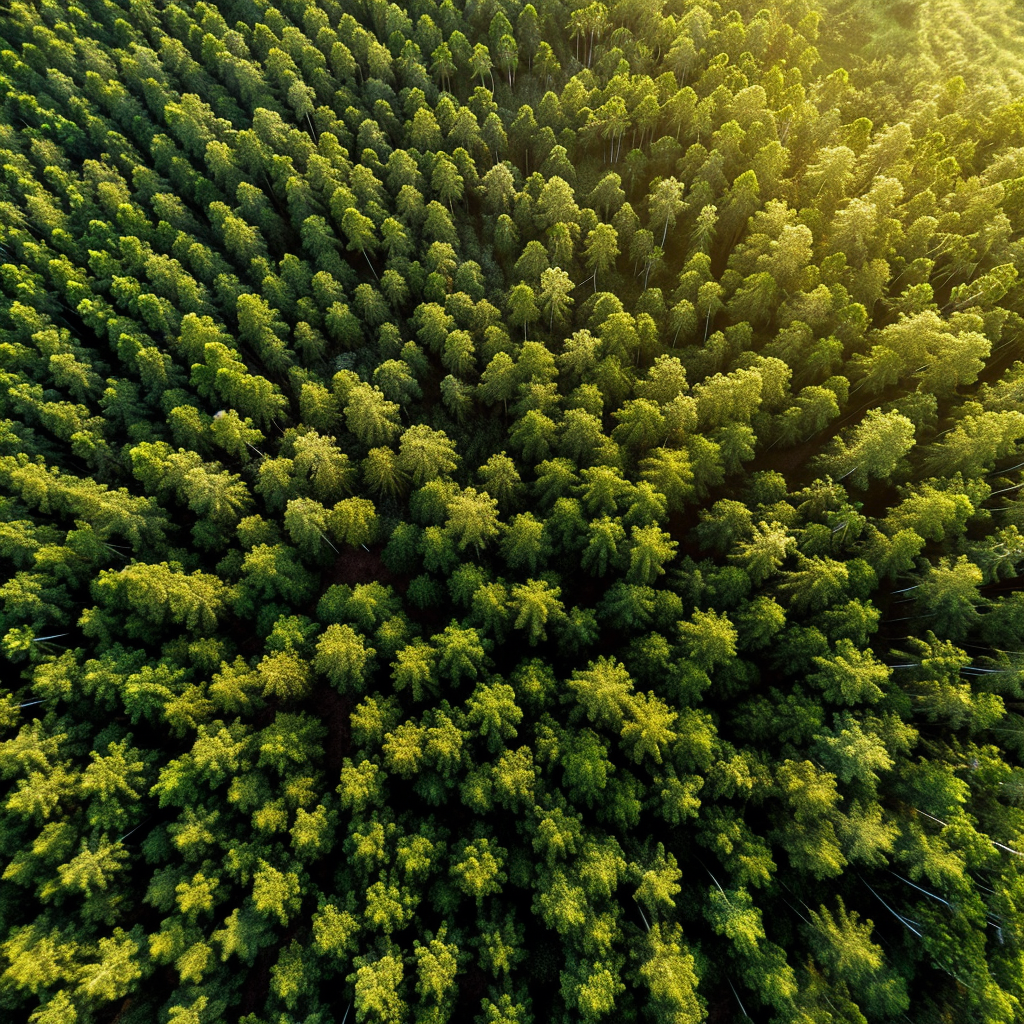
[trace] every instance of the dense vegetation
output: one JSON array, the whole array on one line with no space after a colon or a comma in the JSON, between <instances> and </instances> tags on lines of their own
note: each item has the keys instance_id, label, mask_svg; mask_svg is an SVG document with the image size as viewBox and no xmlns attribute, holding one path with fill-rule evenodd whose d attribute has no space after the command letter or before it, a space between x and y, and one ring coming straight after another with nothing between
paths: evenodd
<instances>
[{"instance_id":1,"label":"dense vegetation","mask_svg":"<svg viewBox=\"0 0 1024 1024\"><path fill-rule=\"evenodd\" d=\"M898 3L731 0L471 1L267 0L12 0L0 17L0 634L4 667L0 722L0 1015L41 1024L577 1022L1015 1022L1024 1016L1024 547L1024 322L1017 274L1024 264L1024 59L1009 50L1006 3Z\"/></svg>"}]
</instances>

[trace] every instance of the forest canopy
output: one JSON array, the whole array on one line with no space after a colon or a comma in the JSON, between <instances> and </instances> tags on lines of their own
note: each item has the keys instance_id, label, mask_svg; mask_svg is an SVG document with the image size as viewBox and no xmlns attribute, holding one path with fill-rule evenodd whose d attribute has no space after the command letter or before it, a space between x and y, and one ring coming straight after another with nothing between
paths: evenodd
<instances>
[{"instance_id":1,"label":"forest canopy","mask_svg":"<svg viewBox=\"0 0 1024 1024\"><path fill-rule=\"evenodd\" d=\"M0 1015L37 1024L487 1024L771 1021L775 1024L1012 1023L1024 1017L1024 314L1024 63L1019 16L997 0L758 0L410 0L69 0L9 0L0 30Z\"/></svg>"}]
</instances>

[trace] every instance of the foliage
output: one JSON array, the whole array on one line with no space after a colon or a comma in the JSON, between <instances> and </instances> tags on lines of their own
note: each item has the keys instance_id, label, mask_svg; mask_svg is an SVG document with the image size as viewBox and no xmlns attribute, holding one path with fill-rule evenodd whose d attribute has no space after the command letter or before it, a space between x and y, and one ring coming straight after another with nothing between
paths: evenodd
<instances>
[{"instance_id":1,"label":"foliage","mask_svg":"<svg viewBox=\"0 0 1024 1024\"><path fill-rule=\"evenodd\" d=\"M21 0L0 18L0 657L0 1013L40 1024L143 1022L526 1024L534 1020L1012 1021L1021 1020L1022 656L1024 313L1020 303L1024 186L1019 13L990 1L881 4L848 0L665 4L242 2L71 4Z\"/></svg>"}]
</instances>

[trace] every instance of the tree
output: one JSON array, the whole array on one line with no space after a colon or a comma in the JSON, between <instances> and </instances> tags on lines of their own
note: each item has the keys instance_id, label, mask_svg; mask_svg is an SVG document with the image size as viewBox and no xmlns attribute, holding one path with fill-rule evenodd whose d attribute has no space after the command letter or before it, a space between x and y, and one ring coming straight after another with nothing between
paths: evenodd
<instances>
[{"instance_id":1,"label":"tree","mask_svg":"<svg viewBox=\"0 0 1024 1024\"><path fill-rule=\"evenodd\" d=\"M579 211L572 186L560 176L554 174L545 183L541 190L536 206L538 226L549 229L559 223L575 226L579 219Z\"/></svg>"},{"instance_id":2,"label":"tree","mask_svg":"<svg viewBox=\"0 0 1024 1024\"><path fill-rule=\"evenodd\" d=\"M400 1024L405 1017L405 1004L400 994L400 989L404 976L404 969L402 957L389 952L376 959L368 957L359 957L352 964L357 968L346 980L355 986L354 1003L361 1018L376 1024Z\"/></svg>"},{"instance_id":3,"label":"tree","mask_svg":"<svg viewBox=\"0 0 1024 1024\"><path fill-rule=\"evenodd\" d=\"M183 626L194 634L213 632L216 628L218 618L225 610L234 593L218 577L200 572L185 574L177 564L172 566L165 562L152 565L137 563L118 571L102 570L92 585L92 595L108 613L125 613L124 626L130 637L142 638L165 623ZM84 629L88 632L101 627L94 609L92 614L86 612Z\"/></svg>"},{"instance_id":4,"label":"tree","mask_svg":"<svg viewBox=\"0 0 1024 1024\"><path fill-rule=\"evenodd\" d=\"M334 687L345 693L359 694L363 691L369 663L376 652L367 647L362 637L347 625L330 624L317 644L317 653L314 664L316 671L326 676Z\"/></svg>"},{"instance_id":5,"label":"tree","mask_svg":"<svg viewBox=\"0 0 1024 1024\"><path fill-rule=\"evenodd\" d=\"M657 526L634 527L631 534L630 565L626 578L629 582L641 585L649 585L666 572L663 566L674 558L679 544Z\"/></svg>"},{"instance_id":6,"label":"tree","mask_svg":"<svg viewBox=\"0 0 1024 1024\"><path fill-rule=\"evenodd\" d=\"M725 614L719 614L714 611L703 612L695 608L690 621L680 621L677 626L681 641L689 656L702 670L709 673L717 667L728 664L736 656L738 632Z\"/></svg>"},{"instance_id":7,"label":"tree","mask_svg":"<svg viewBox=\"0 0 1024 1024\"><path fill-rule=\"evenodd\" d=\"M834 877L841 872L846 863L839 844L832 818L839 796L835 777L808 761L797 762L787 758L776 771L777 785L780 796L785 799L792 817L778 832L780 842L786 849L791 860L818 878Z\"/></svg>"},{"instance_id":8,"label":"tree","mask_svg":"<svg viewBox=\"0 0 1024 1024\"><path fill-rule=\"evenodd\" d=\"M870 940L874 924L869 920L861 924L856 911L848 912L841 898L837 897L837 910L833 912L823 905L816 911L809 911L812 944L823 965L833 978L850 986L866 1012L872 1015L892 1015L902 1013L910 1006L910 1000L904 979L884 963L882 948Z\"/></svg>"},{"instance_id":9,"label":"tree","mask_svg":"<svg viewBox=\"0 0 1024 1024\"><path fill-rule=\"evenodd\" d=\"M509 524L501 541L501 552L506 563L512 570L525 569L531 573L536 572L539 566L543 567L550 552L550 546L545 535L544 524L535 518L531 512L515 516Z\"/></svg>"},{"instance_id":10,"label":"tree","mask_svg":"<svg viewBox=\"0 0 1024 1024\"><path fill-rule=\"evenodd\" d=\"M514 326L522 326L524 334L524 342L527 338L528 325L539 318L540 312L537 306L534 291L528 284L521 283L516 285L510 290L507 300L510 323Z\"/></svg>"},{"instance_id":11,"label":"tree","mask_svg":"<svg viewBox=\"0 0 1024 1024\"><path fill-rule=\"evenodd\" d=\"M978 609L984 602L978 590L983 580L982 570L963 555L954 558L941 558L937 564L930 567L915 591L916 606L929 621L929 625L944 637L954 641L963 640L980 618Z\"/></svg>"},{"instance_id":12,"label":"tree","mask_svg":"<svg viewBox=\"0 0 1024 1024\"><path fill-rule=\"evenodd\" d=\"M353 470L346 455L337 448L335 436L320 436L315 430L309 430L294 441L293 465L296 471L309 481L314 497L321 501L336 499L350 491L352 482Z\"/></svg>"},{"instance_id":13,"label":"tree","mask_svg":"<svg viewBox=\"0 0 1024 1024\"><path fill-rule=\"evenodd\" d=\"M500 507L507 511L517 506L524 489L521 478L514 461L503 451L490 456L485 464L477 471L483 485L483 489L498 501Z\"/></svg>"},{"instance_id":14,"label":"tree","mask_svg":"<svg viewBox=\"0 0 1024 1024\"><path fill-rule=\"evenodd\" d=\"M693 469L687 451L683 449L654 448L640 464L642 479L648 482L660 493L666 497L670 509L677 511L682 509L695 493Z\"/></svg>"},{"instance_id":15,"label":"tree","mask_svg":"<svg viewBox=\"0 0 1024 1024\"><path fill-rule=\"evenodd\" d=\"M481 375L480 383L477 388L477 392L489 405L501 401L503 408L507 413L507 403L510 398L514 397L521 381L520 375L512 358L507 352L499 351L494 355Z\"/></svg>"},{"instance_id":16,"label":"tree","mask_svg":"<svg viewBox=\"0 0 1024 1024\"><path fill-rule=\"evenodd\" d=\"M544 581L530 579L525 584L514 586L511 591L512 610L516 617L512 626L517 629L525 629L530 646L547 637L546 627L549 623L557 623L564 615L564 608L560 600L561 590L557 587L552 587Z\"/></svg>"},{"instance_id":17,"label":"tree","mask_svg":"<svg viewBox=\"0 0 1024 1024\"><path fill-rule=\"evenodd\" d=\"M483 43L476 43L470 61L470 70L472 78L479 78L482 86L486 78L491 78L492 89L493 91L492 61L488 47Z\"/></svg>"},{"instance_id":18,"label":"tree","mask_svg":"<svg viewBox=\"0 0 1024 1024\"><path fill-rule=\"evenodd\" d=\"M542 35L539 16L533 4L527 4L520 13L516 22L516 37L520 46L526 53L531 71L534 58L537 53L541 40Z\"/></svg>"},{"instance_id":19,"label":"tree","mask_svg":"<svg viewBox=\"0 0 1024 1024\"><path fill-rule=\"evenodd\" d=\"M293 872L282 872L261 858L253 877L252 899L256 909L262 916L275 918L281 925L286 925L291 917L299 908L301 888L298 876Z\"/></svg>"},{"instance_id":20,"label":"tree","mask_svg":"<svg viewBox=\"0 0 1024 1024\"><path fill-rule=\"evenodd\" d=\"M464 193L465 183L455 163L445 154L441 153L435 161L431 179L431 186L442 202L446 202L453 211L453 201L462 199Z\"/></svg>"},{"instance_id":21,"label":"tree","mask_svg":"<svg viewBox=\"0 0 1024 1024\"><path fill-rule=\"evenodd\" d=\"M467 723L480 736L484 738L491 753L496 753L503 749L508 741L513 740L518 736L517 728L523 718L523 712L516 703L515 691L507 683L493 682L480 682L467 702Z\"/></svg>"},{"instance_id":22,"label":"tree","mask_svg":"<svg viewBox=\"0 0 1024 1024\"><path fill-rule=\"evenodd\" d=\"M648 212L652 228L661 227L661 239L658 245L663 248L665 244L669 227L674 225L678 216L685 207L683 199L684 186L672 176L658 182L648 197Z\"/></svg>"},{"instance_id":23,"label":"tree","mask_svg":"<svg viewBox=\"0 0 1024 1024\"><path fill-rule=\"evenodd\" d=\"M620 253L618 245L618 233L612 225L599 223L588 233L584 248L584 258L587 268L592 271L595 295L597 291L598 276L606 273L613 268Z\"/></svg>"},{"instance_id":24,"label":"tree","mask_svg":"<svg viewBox=\"0 0 1024 1024\"><path fill-rule=\"evenodd\" d=\"M361 322L355 315L346 303L338 301L331 304L326 314L325 323L329 337L344 348L352 349L358 347L363 338L363 334ZM297 339L306 336L308 341L310 332L300 326L297 330ZM375 296L375 302L379 302L379 296ZM316 336L312 336L313 340L319 342Z\"/></svg>"},{"instance_id":25,"label":"tree","mask_svg":"<svg viewBox=\"0 0 1024 1024\"><path fill-rule=\"evenodd\" d=\"M514 83L515 73L518 63L518 47L514 37L507 33L498 39L495 49L497 67L507 73L510 89Z\"/></svg>"},{"instance_id":26,"label":"tree","mask_svg":"<svg viewBox=\"0 0 1024 1024\"><path fill-rule=\"evenodd\" d=\"M851 577L847 565L833 559L816 556L809 559L801 557L799 562L800 568L786 574L786 578L780 586L780 590L789 595L792 605L797 609L812 609L819 610L837 601L845 593Z\"/></svg>"},{"instance_id":27,"label":"tree","mask_svg":"<svg viewBox=\"0 0 1024 1024\"><path fill-rule=\"evenodd\" d=\"M390 261L400 259L409 255L412 251L413 247L405 226L399 221L392 217L387 217L381 225L381 243ZM408 187L415 189L411 184L402 188ZM382 277L382 287L385 281Z\"/></svg>"},{"instance_id":28,"label":"tree","mask_svg":"<svg viewBox=\"0 0 1024 1024\"><path fill-rule=\"evenodd\" d=\"M638 694L630 706L630 717L621 731L622 742L633 761L639 764L648 759L655 764L662 764L664 758L677 738L673 728L677 719L677 713L651 692L645 695ZM652 873L648 872L637 895L639 899L664 892L664 878L655 879L650 877ZM672 869L675 862L670 855Z\"/></svg>"},{"instance_id":29,"label":"tree","mask_svg":"<svg viewBox=\"0 0 1024 1024\"><path fill-rule=\"evenodd\" d=\"M389 447L371 448L362 466L363 477L368 487L376 494L383 496L397 497L404 493L408 485L408 479L399 467L396 455Z\"/></svg>"},{"instance_id":30,"label":"tree","mask_svg":"<svg viewBox=\"0 0 1024 1024\"><path fill-rule=\"evenodd\" d=\"M718 221L718 211L716 206L709 204L702 207L695 221L690 237L690 252L710 253L716 234L716 228Z\"/></svg>"},{"instance_id":31,"label":"tree","mask_svg":"<svg viewBox=\"0 0 1024 1024\"><path fill-rule=\"evenodd\" d=\"M425 945L414 939L413 953L416 959L417 978L416 989L422 1005L430 1007L433 1019L442 1020L447 1018L453 1008L456 990L455 981L458 969L459 951L457 944L446 942L447 930L443 924L436 937L430 938Z\"/></svg>"},{"instance_id":32,"label":"tree","mask_svg":"<svg viewBox=\"0 0 1024 1024\"><path fill-rule=\"evenodd\" d=\"M409 477L417 488L430 480L453 473L460 462L454 446L444 431L436 431L421 423L408 428L401 435L397 465L398 469Z\"/></svg>"},{"instance_id":33,"label":"tree","mask_svg":"<svg viewBox=\"0 0 1024 1024\"><path fill-rule=\"evenodd\" d=\"M640 962L638 971L660 1013L677 1024L695 1024L702 1018L702 1010L696 994L697 980L694 960L683 940L682 930L678 924L670 925L654 922L635 955Z\"/></svg>"},{"instance_id":34,"label":"tree","mask_svg":"<svg viewBox=\"0 0 1024 1024\"><path fill-rule=\"evenodd\" d=\"M769 524L762 522L754 526L751 540L740 540L735 553L729 556L730 560L743 567L755 584L759 584L778 571L788 555L796 551L796 541L781 524L774 522Z\"/></svg>"},{"instance_id":35,"label":"tree","mask_svg":"<svg viewBox=\"0 0 1024 1024\"><path fill-rule=\"evenodd\" d=\"M543 270L540 276L540 309L549 313L549 330L553 331L556 318L561 325L568 322L568 315L573 303L571 293L574 287L569 275L558 267Z\"/></svg>"},{"instance_id":36,"label":"tree","mask_svg":"<svg viewBox=\"0 0 1024 1024\"><path fill-rule=\"evenodd\" d=\"M604 576L610 568L620 570L626 566L626 533L619 521L603 515L589 524L587 544L582 556L581 566L593 575Z\"/></svg>"},{"instance_id":37,"label":"tree","mask_svg":"<svg viewBox=\"0 0 1024 1024\"><path fill-rule=\"evenodd\" d=\"M397 403L386 400L380 389L361 382L349 391L345 407L346 426L361 442L369 447L374 447L389 444L402 429L397 421L399 409Z\"/></svg>"},{"instance_id":38,"label":"tree","mask_svg":"<svg viewBox=\"0 0 1024 1024\"><path fill-rule=\"evenodd\" d=\"M963 493L955 485L947 490L939 486L937 481L924 483L910 491L900 504L890 509L884 521L885 530L894 540L901 534L912 534L918 537L936 541L962 534L968 521L974 513L974 506L967 494ZM904 538L904 546L913 543L909 538Z\"/></svg>"},{"instance_id":39,"label":"tree","mask_svg":"<svg viewBox=\"0 0 1024 1024\"><path fill-rule=\"evenodd\" d=\"M328 522L332 535L340 542L353 546L364 546L375 539L378 524L376 510L372 502L364 498L349 498L337 503L330 512Z\"/></svg>"},{"instance_id":40,"label":"tree","mask_svg":"<svg viewBox=\"0 0 1024 1024\"><path fill-rule=\"evenodd\" d=\"M360 251L363 255L375 278L377 274L370 260L370 254L376 251L378 245L375 229L372 221L353 207L350 207L344 211L341 222L341 226L348 241L347 248L352 251Z\"/></svg>"},{"instance_id":41,"label":"tree","mask_svg":"<svg viewBox=\"0 0 1024 1024\"><path fill-rule=\"evenodd\" d=\"M844 638L837 642L834 655L827 657L814 657L813 661L818 671L808 677L808 681L822 689L827 699L835 703L854 705L861 702L874 703L883 698L890 673L886 666L876 660L870 651L862 652L848 639Z\"/></svg>"},{"instance_id":42,"label":"tree","mask_svg":"<svg viewBox=\"0 0 1024 1024\"><path fill-rule=\"evenodd\" d=\"M623 726L625 713L632 699L633 681L622 664L611 659L601 657L589 664L587 669L574 671L571 678L566 684L592 724L618 732Z\"/></svg>"},{"instance_id":43,"label":"tree","mask_svg":"<svg viewBox=\"0 0 1024 1024\"><path fill-rule=\"evenodd\" d=\"M297 498L289 501L286 507L284 517L284 525L289 537L303 555L314 561L326 557L326 547L331 546L327 536L328 526L328 510L317 501L307 498Z\"/></svg>"},{"instance_id":44,"label":"tree","mask_svg":"<svg viewBox=\"0 0 1024 1024\"><path fill-rule=\"evenodd\" d=\"M655 402L660 406L664 407L686 392L687 388L686 370L677 357L666 355L659 355L648 370L645 379L636 383L636 390L639 397Z\"/></svg>"},{"instance_id":45,"label":"tree","mask_svg":"<svg viewBox=\"0 0 1024 1024\"><path fill-rule=\"evenodd\" d=\"M536 46L535 53L531 65L531 69L535 66L538 74L543 76L545 90L549 85L551 80L561 72L561 65L549 43L542 40Z\"/></svg>"},{"instance_id":46,"label":"tree","mask_svg":"<svg viewBox=\"0 0 1024 1024\"><path fill-rule=\"evenodd\" d=\"M1018 439L1024 435L1024 414L1016 409L1003 412L983 412L977 415L967 415L957 424L943 441L931 446L925 464L926 471L939 476L949 476L958 472L970 477L976 477L992 469L997 459L1005 457L1014 451Z\"/></svg>"},{"instance_id":47,"label":"tree","mask_svg":"<svg viewBox=\"0 0 1024 1024\"><path fill-rule=\"evenodd\" d=\"M456 420L460 424L466 421L472 413L474 405L471 387L459 378L450 374L441 380L440 385L441 397L445 407Z\"/></svg>"},{"instance_id":48,"label":"tree","mask_svg":"<svg viewBox=\"0 0 1024 1024\"><path fill-rule=\"evenodd\" d=\"M754 903L748 891L743 888L726 890L709 886L706 915L716 931L730 940L732 953L741 966L743 976L749 987L758 992L763 1000L783 1011L791 1009L799 988L794 971L788 966L783 950L766 939L761 911Z\"/></svg>"},{"instance_id":49,"label":"tree","mask_svg":"<svg viewBox=\"0 0 1024 1024\"><path fill-rule=\"evenodd\" d=\"M114 928L112 936L99 938L97 962L83 965L82 972L77 988L78 994L93 1004L110 1003L123 998L133 989L134 985L143 974L135 958L139 951L138 934L126 933L122 928Z\"/></svg>"},{"instance_id":50,"label":"tree","mask_svg":"<svg viewBox=\"0 0 1024 1024\"><path fill-rule=\"evenodd\" d=\"M547 248L552 264L557 267L572 266L575 254L577 231L575 225L569 225L559 222L552 225L546 232Z\"/></svg>"},{"instance_id":51,"label":"tree","mask_svg":"<svg viewBox=\"0 0 1024 1024\"><path fill-rule=\"evenodd\" d=\"M648 399L639 398L627 401L622 408L615 411L613 415L618 422L611 435L617 442L631 448L643 451L652 448L665 441L668 430L664 416L656 404Z\"/></svg>"},{"instance_id":52,"label":"tree","mask_svg":"<svg viewBox=\"0 0 1024 1024\"><path fill-rule=\"evenodd\" d=\"M977 331L962 331L955 334L945 333L940 336L940 342L929 355L928 365L916 374L924 391L942 397L951 396L958 387L975 384L991 351L991 343L985 335Z\"/></svg>"},{"instance_id":53,"label":"tree","mask_svg":"<svg viewBox=\"0 0 1024 1024\"><path fill-rule=\"evenodd\" d=\"M456 542L460 551L471 545L479 552L486 546L489 541L499 535L498 504L494 498L471 487L467 487L453 497L448 504L445 530Z\"/></svg>"},{"instance_id":54,"label":"tree","mask_svg":"<svg viewBox=\"0 0 1024 1024\"><path fill-rule=\"evenodd\" d=\"M549 269L549 261L547 252L541 241L532 240L527 243L513 268L513 275L525 283L536 285L544 271Z\"/></svg>"},{"instance_id":55,"label":"tree","mask_svg":"<svg viewBox=\"0 0 1024 1024\"><path fill-rule=\"evenodd\" d=\"M503 869L507 851L486 837L470 842L461 839L454 850L450 873L462 891L474 899L479 907L487 895L500 893L507 876Z\"/></svg>"},{"instance_id":56,"label":"tree","mask_svg":"<svg viewBox=\"0 0 1024 1024\"><path fill-rule=\"evenodd\" d=\"M504 641L510 608L507 589L502 582L485 583L477 588L472 595L471 606L473 620L477 623L499 642Z\"/></svg>"},{"instance_id":57,"label":"tree","mask_svg":"<svg viewBox=\"0 0 1024 1024\"><path fill-rule=\"evenodd\" d=\"M450 48L446 43L442 42L432 53L431 73L437 78L442 86L447 89L451 76L456 72L456 66Z\"/></svg>"},{"instance_id":58,"label":"tree","mask_svg":"<svg viewBox=\"0 0 1024 1024\"><path fill-rule=\"evenodd\" d=\"M889 479L915 444L915 427L908 418L894 411L885 413L877 409L870 409L864 418L851 432L848 440L836 442L835 452L825 460L829 470L839 481L850 476L852 485L862 489L867 487L870 478Z\"/></svg>"},{"instance_id":59,"label":"tree","mask_svg":"<svg viewBox=\"0 0 1024 1024\"><path fill-rule=\"evenodd\" d=\"M388 400L396 402L401 406L407 406L422 397L422 391L408 363L403 359L390 359L378 365L373 374L373 384L380 389ZM386 278L392 271L385 271L384 278Z\"/></svg>"},{"instance_id":60,"label":"tree","mask_svg":"<svg viewBox=\"0 0 1024 1024\"><path fill-rule=\"evenodd\" d=\"M583 503L588 513L614 515L618 513L620 505L624 504L633 489L617 469L607 466L597 466L586 469L581 473L584 483Z\"/></svg>"}]
</instances>

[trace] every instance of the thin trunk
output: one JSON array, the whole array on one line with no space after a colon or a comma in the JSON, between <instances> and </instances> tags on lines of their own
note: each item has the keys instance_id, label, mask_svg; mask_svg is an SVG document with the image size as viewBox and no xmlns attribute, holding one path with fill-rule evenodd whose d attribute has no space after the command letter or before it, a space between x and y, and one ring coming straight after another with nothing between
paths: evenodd
<instances>
[{"instance_id":1,"label":"thin trunk","mask_svg":"<svg viewBox=\"0 0 1024 1024\"><path fill-rule=\"evenodd\" d=\"M649 932L650 930L650 926L645 915L643 913L642 909L637 902L638 910L644 922L646 930Z\"/></svg>"},{"instance_id":2,"label":"thin trunk","mask_svg":"<svg viewBox=\"0 0 1024 1024\"><path fill-rule=\"evenodd\" d=\"M331 542L322 532L317 529L316 531L321 538L334 550L336 554L340 554L337 548Z\"/></svg>"},{"instance_id":3,"label":"thin trunk","mask_svg":"<svg viewBox=\"0 0 1024 1024\"><path fill-rule=\"evenodd\" d=\"M751 1019L744 1006L730 978L727 975L727 979L743 1015L747 1020Z\"/></svg>"},{"instance_id":4,"label":"thin trunk","mask_svg":"<svg viewBox=\"0 0 1024 1024\"><path fill-rule=\"evenodd\" d=\"M366 249L362 250L364 257L374 276L379 282L379 278L365 250Z\"/></svg>"}]
</instances>

